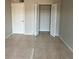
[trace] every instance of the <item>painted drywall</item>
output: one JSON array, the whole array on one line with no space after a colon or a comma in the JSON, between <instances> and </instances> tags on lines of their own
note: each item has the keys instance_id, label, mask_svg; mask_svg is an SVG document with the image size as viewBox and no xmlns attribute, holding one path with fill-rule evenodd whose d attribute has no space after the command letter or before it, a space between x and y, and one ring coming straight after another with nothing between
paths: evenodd
<instances>
[{"instance_id":1,"label":"painted drywall","mask_svg":"<svg viewBox=\"0 0 79 59\"><path fill-rule=\"evenodd\" d=\"M9 0L5 0L5 38L7 38L12 32L12 26L11 13L11 1Z\"/></svg>"},{"instance_id":2,"label":"painted drywall","mask_svg":"<svg viewBox=\"0 0 79 59\"><path fill-rule=\"evenodd\" d=\"M49 5L43 5L39 6L40 11L39 9L40 16L39 14L40 20L39 18L40 22L40 31L49 31L51 18L51 6Z\"/></svg>"},{"instance_id":3,"label":"painted drywall","mask_svg":"<svg viewBox=\"0 0 79 59\"><path fill-rule=\"evenodd\" d=\"M28 35L32 35L34 31L34 6L33 1L27 0L29 1L25 0L25 33Z\"/></svg>"},{"instance_id":4,"label":"painted drywall","mask_svg":"<svg viewBox=\"0 0 79 59\"><path fill-rule=\"evenodd\" d=\"M72 48L73 48L73 0L62 0L61 8L61 12L60 23L60 35L67 44Z\"/></svg>"},{"instance_id":5,"label":"painted drywall","mask_svg":"<svg viewBox=\"0 0 79 59\"><path fill-rule=\"evenodd\" d=\"M54 2L61 1L59 0L24 0L25 6L25 24L26 22L25 27L25 33L28 34L34 34L34 27L35 29L34 22L35 24L34 17L34 5L37 4L52 4Z\"/></svg>"}]
</instances>

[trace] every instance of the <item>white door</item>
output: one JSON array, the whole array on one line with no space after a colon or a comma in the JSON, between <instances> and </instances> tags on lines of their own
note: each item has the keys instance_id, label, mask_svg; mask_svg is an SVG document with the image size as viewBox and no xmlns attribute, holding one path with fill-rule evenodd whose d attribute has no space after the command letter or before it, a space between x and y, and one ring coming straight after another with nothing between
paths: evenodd
<instances>
[{"instance_id":1,"label":"white door","mask_svg":"<svg viewBox=\"0 0 79 59\"><path fill-rule=\"evenodd\" d=\"M56 35L56 27L57 15L57 4L53 4L51 7L51 21L50 32L50 36L51 34L54 38Z\"/></svg>"},{"instance_id":2,"label":"white door","mask_svg":"<svg viewBox=\"0 0 79 59\"><path fill-rule=\"evenodd\" d=\"M49 25L50 27L50 13L51 15L50 10L50 5L40 5L40 31L49 31L49 27L50 29Z\"/></svg>"},{"instance_id":3,"label":"white door","mask_svg":"<svg viewBox=\"0 0 79 59\"><path fill-rule=\"evenodd\" d=\"M34 14L35 18L35 23L34 27L35 31L34 29L34 34L36 37L39 33L39 6L40 5L36 4L35 4L34 8L35 6L34 10L35 14L34 12L35 16Z\"/></svg>"},{"instance_id":4,"label":"white door","mask_svg":"<svg viewBox=\"0 0 79 59\"><path fill-rule=\"evenodd\" d=\"M24 34L25 30L25 22L24 24L25 18L25 14L24 3L13 3L12 6L12 29L13 33L17 33Z\"/></svg>"}]
</instances>

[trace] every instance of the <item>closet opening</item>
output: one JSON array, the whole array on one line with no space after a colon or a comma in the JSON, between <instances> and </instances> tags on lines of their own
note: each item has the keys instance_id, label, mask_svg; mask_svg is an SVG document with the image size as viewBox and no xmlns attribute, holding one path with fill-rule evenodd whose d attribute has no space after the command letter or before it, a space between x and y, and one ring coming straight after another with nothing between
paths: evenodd
<instances>
[{"instance_id":1,"label":"closet opening","mask_svg":"<svg viewBox=\"0 0 79 59\"><path fill-rule=\"evenodd\" d=\"M39 5L39 34L42 33L50 33L50 29L51 21L51 5Z\"/></svg>"}]
</instances>

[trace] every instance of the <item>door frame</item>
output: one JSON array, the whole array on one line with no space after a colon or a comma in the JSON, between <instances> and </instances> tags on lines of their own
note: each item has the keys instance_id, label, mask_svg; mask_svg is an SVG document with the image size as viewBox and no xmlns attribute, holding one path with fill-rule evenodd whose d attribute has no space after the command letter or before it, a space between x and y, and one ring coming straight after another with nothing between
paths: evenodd
<instances>
[{"instance_id":1,"label":"door frame","mask_svg":"<svg viewBox=\"0 0 79 59\"><path fill-rule=\"evenodd\" d=\"M51 7L51 18L50 31L50 36L51 34L54 38L56 35L56 31L57 27L56 29L57 25L57 4L52 4ZM55 14L53 14L53 11L55 7ZM52 25L52 20L53 22L53 23ZM55 18L52 17L54 16ZM53 20L51 19L55 19ZM52 28L53 26L53 30Z\"/></svg>"},{"instance_id":2,"label":"door frame","mask_svg":"<svg viewBox=\"0 0 79 59\"><path fill-rule=\"evenodd\" d=\"M38 4L34 4L34 34L35 36L39 35L39 5Z\"/></svg>"},{"instance_id":3,"label":"door frame","mask_svg":"<svg viewBox=\"0 0 79 59\"><path fill-rule=\"evenodd\" d=\"M55 30L53 35L52 36L55 37L57 33L57 21L59 22L57 18L59 16L57 14L58 14L58 12L56 12L56 19L55 20L56 22L55 22L55 29L54 30ZM46 3L46 4L35 4L35 7L37 7L38 9L39 5L51 5L51 10L54 6L58 6L58 4L56 3L55 4ZM39 20L39 19L35 18L35 25L34 28L35 28L34 33L35 36L39 35L39 30L38 33L36 32L36 26L38 25L36 24L38 19ZM51 28L51 21L50 21L50 28ZM36 17L37 15L33 16ZM52 17L52 14L51 17ZM52 12L52 10L51 11ZM57 7L58 8L58 7ZM35 10L34 10L35 11ZM57 10L56 10L57 11ZM35 12L34 12L35 13ZM51 18L52 19L52 18ZM40 26L40 25L39 26ZM37 33L37 34L36 33ZM50 35L51 35L51 34Z\"/></svg>"}]
</instances>

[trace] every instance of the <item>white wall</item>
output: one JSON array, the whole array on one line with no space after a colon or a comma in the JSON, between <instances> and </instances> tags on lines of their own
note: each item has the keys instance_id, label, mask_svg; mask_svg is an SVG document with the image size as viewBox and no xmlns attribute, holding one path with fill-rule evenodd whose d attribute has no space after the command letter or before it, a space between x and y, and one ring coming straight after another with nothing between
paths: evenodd
<instances>
[{"instance_id":1,"label":"white wall","mask_svg":"<svg viewBox=\"0 0 79 59\"><path fill-rule=\"evenodd\" d=\"M25 31L27 35L32 35L34 31L34 5L32 1L28 0L29 1L25 0Z\"/></svg>"},{"instance_id":2,"label":"white wall","mask_svg":"<svg viewBox=\"0 0 79 59\"><path fill-rule=\"evenodd\" d=\"M25 2L24 1L25 5L25 16L26 14L25 19L25 24L26 22L25 26L25 30L26 34L33 34L34 32L34 22L35 24L34 19L34 4L52 4L53 2L57 2L58 1L59 3L59 0L24 0Z\"/></svg>"},{"instance_id":3,"label":"white wall","mask_svg":"<svg viewBox=\"0 0 79 59\"><path fill-rule=\"evenodd\" d=\"M11 13L11 4L10 0L5 0L5 38L7 38L12 32L12 26Z\"/></svg>"},{"instance_id":4,"label":"white wall","mask_svg":"<svg viewBox=\"0 0 79 59\"><path fill-rule=\"evenodd\" d=\"M61 8L61 12L60 25L60 35L67 44L69 46L72 48L73 48L73 0L63 0L62 3Z\"/></svg>"},{"instance_id":5,"label":"white wall","mask_svg":"<svg viewBox=\"0 0 79 59\"><path fill-rule=\"evenodd\" d=\"M40 31L49 31L50 26L51 14L51 6L49 5L42 5L39 7L40 11L39 9L40 13L39 11L40 15L39 17L41 18L39 18L40 20Z\"/></svg>"}]
</instances>

